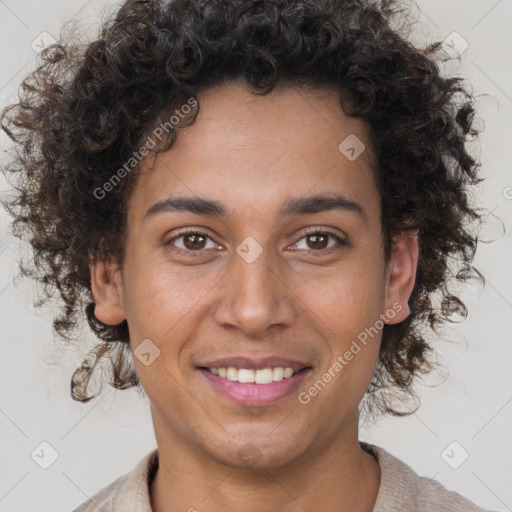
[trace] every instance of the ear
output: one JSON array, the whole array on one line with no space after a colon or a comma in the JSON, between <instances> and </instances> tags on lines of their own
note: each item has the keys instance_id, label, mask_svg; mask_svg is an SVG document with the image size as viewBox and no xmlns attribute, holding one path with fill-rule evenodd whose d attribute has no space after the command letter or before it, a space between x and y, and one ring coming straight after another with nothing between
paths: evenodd
<instances>
[{"instance_id":1,"label":"ear","mask_svg":"<svg viewBox=\"0 0 512 512\"><path fill-rule=\"evenodd\" d=\"M415 231L403 231L394 238L394 248L387 269L385 297L385 311L396 313L392 316L388 314L386 323L391 324L395 324L404 320L409 316L410 312L408 301L415 284L419 250L418 245L418 233L416 229Z\"/></svg>"},{"instance_id":2,"label":"ear","mask_svg":"<svg viewBox=\"0 0 512 512\"><path fill-rule=\"evenodd\" d=\"M117 264L111 261L105 261L102 257L91 259L90 269L91 273L91 288L95 304L94 316L103 323L109 325L117 325L125 319L125 315L122 298L121 271Z\"/></svg>"}]
</instances>

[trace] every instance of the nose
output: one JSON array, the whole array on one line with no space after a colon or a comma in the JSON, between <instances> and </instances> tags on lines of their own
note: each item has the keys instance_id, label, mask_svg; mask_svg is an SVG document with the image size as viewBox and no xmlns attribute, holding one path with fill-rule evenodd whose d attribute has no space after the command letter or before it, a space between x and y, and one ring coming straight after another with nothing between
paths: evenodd
<instances>
[{"instance_id":1,"label":"nose","mask_svg":"<svg viewBox=\"0 0 512 512\"><path fill-rule=\"evenodd\" d=\"M233 255L228 274L218 286L222 286L220 297L214 308L214 318L217 324L225 328L237 328L247 337L257 338L265 335L271 328L292 326L296 318L297 310L295 305L296 297L286 282L285 262L280 262L277 257L270 254L270 250L264 249L254 261L244 259L237 252Z\"/></svg>"}]
</instances>

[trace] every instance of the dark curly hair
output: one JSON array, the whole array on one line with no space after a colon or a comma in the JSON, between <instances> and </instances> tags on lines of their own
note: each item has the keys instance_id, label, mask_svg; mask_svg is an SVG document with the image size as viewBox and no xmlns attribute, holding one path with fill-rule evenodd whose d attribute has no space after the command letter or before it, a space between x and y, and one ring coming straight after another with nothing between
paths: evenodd
<instances>
[{"instance_id":1,"label":"dark curly hair","mask_svg":"<svg viewBox=\"0 0 512 512\"><path fill-rule=\"evenodd\" d=\"M229 82L247 85L253 94L266 95L278 84L316 88L333 86L339 90L340 104L346 114L362 119L368 128L379 188L385 257L389 261L395 236L403 230L418 230L419 256L415 286L409 301L410 315L402 323L384 326L379 361L367 394L372 410L399 415L411 414L394 407L394 401L414 397L415 377L433 370L432 347L427 334L438 334L445 322L468 315L464 303L448 289L450 282L484 277L471 265L478 241L473 229L483 215L472 204L472 186L481 181L478 164L467 146L479 133L473 128L474 98L458 77L444 77L439 64L448 58L440 41L418 50L398 25L408 19L408 10L389 0L130 0L104 22L98 39L85 46L70 37L43 51L41 64L21 84L18 103L3 109L1 127L14 142L12 156L3 170L18 194L4 205L13 217L13 234L31 243L34 256L29 265L20 264L21 273L37 280L44 290L38 306L57 295L62 308L52 323L61 340L72 341L84 316L99 342L70 379L73 399L87 402L89 381L103 355L113 364L110 384L116 388L141 387L131 357L127 321L112 327L95 319L90 272L91 258L102 257L123 263L127 201L137 181L137 166L100 199L95 193L132 157L150 132L188 98L196 98L196 107L184 121L192 125L200 108L198 93ZM179 131L171 128L153 153L169 150Z\"/></svg>"}]
</instances>

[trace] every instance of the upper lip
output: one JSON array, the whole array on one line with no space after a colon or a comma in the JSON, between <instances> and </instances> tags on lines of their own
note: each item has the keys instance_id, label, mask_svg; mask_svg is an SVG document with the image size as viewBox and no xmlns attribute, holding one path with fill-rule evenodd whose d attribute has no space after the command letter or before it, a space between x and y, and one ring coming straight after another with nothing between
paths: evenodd
<instances>
[{"instance_id":1,"label":"upper lip","mask_svg":"<svg viewBox=\"0 0 512 512\"><path fill-rule=\"evenodd\" d=\"M243 357L226 357L206 362L198 365L198 367L211 368L224 368L233 367L241 369L251 369L256 370L277 367L291 368L296 372L297 372L312 365L298 360L278 357L269 357L254 359Z\"/></svg>"}]
</instances>

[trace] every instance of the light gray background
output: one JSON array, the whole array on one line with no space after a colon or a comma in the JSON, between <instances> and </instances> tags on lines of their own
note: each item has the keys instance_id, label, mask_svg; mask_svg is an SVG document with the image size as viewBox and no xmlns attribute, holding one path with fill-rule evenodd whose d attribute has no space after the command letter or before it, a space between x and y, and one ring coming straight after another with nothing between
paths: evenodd
<instances>
[{"instance_id":1,"label":"light gray background","mask_svg":"<svg viewBox=\"0 0 512 512\"><path fill-rule=\"evenodd\" d=\"M512 358L511 327L512 301L511 256L512 183L510 150L512 106L510 21L512 17L512 0L424 0L419 3L417 41L431 38L444 39L455 30L470 44L461 59L459 74L466 77L479 97L476 107L486 126L478 148L487 180L480 188L481 204L493 213L485 219L483 235L494 242L479 246L475 263L488 280L484 290L470 286L462 296L469 309L469 318L446 334L454 343L439 342L440 358L451 374L439 387L420 387L422 406L412 417L398 419L383 419L361 431L361 438L383 447L409 464L419 474L431 477L485 507L501 511L512 510L512 436ZM69 394L69 381L72 371L82 360L72 351L63 351L53 340L50 308L35 311L32 305L35 294L31 283L15 277L21 244L10 235L4 210L0 214L0 352L0 511L68 512L129 469L156 445L147 404L133 390L117 391L107 386L99 397L84 405L73 401ZM0 0L0 106L15 100L16 87L39 59L30 46L44 30L57 39L64 22L74 17L94 35L104 11L117 5L106 0L75 1L65 0ZM58 451L58 459L47 469L40 468L30 454L45 440ZM449 454L455 462L466 450L470 457L457 469L450 468L440 454L454 441L458 443ZM94 340L84 331L84 352ZM6 137L1 134L0 145L5 148ZM427 383L437 382L434 375Z\"/></svg>"}]
</instances>

